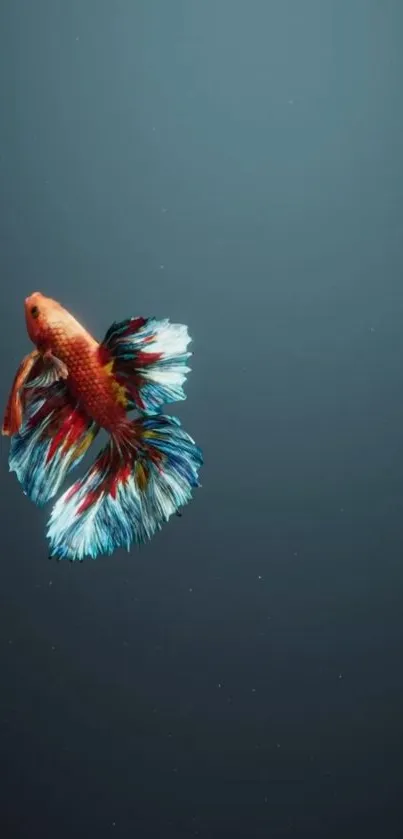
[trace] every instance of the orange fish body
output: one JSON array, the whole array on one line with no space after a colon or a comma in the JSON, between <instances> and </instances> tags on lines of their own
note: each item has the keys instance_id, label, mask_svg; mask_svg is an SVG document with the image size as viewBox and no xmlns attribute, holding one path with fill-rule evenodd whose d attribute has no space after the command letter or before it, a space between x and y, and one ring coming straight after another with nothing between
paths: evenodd
<instances>
[{"instance_id":1,"label":"orange fish body","mask_svg":"<svg viewBox=\"0 0 403 839\"><path fill-rule=\"evenodd\" d=\"M102 360L102 351L99 344L81 324L58 303L36 292L25 300L25 309L28 332L36 345L42 352L51 354L64 364L68 372L67 382L72 394L76 396L82 406L97 424L108 431L112 431L126 416L127 399L125 393L112 374L112 364ZM32 316L32 311L40 313L36 316Z\"/></svg>"},{"instance_id":2,"label":"orange fish body","mask_svg":"<svg viewBox=\"0 0 403 839\"><path fill-rule=\"evenodd\" d=\"M36 292L25 300L25 315L28 334L36 348L22 362L14 380L3 422L3 433L11 437L10 470L15 472L25 492L35 503L42 505L56 494L68 472L80 462L101 427L110 434L109 441L83 478L72 485L56 503L51 515L48 532L52 555L71 560L111 553L117 548L148 540L174 512L190 500L192 489L198 485L198 470L202 463L202 453L176 420L161 413L162 403L185 399L183 385L186 380L189 336L185 326L139 317L112 324L102 343L98 343L73 316L56 301ZM135 419L129 418L128 411L137 410Z\"/></svg>"}]
</instances>

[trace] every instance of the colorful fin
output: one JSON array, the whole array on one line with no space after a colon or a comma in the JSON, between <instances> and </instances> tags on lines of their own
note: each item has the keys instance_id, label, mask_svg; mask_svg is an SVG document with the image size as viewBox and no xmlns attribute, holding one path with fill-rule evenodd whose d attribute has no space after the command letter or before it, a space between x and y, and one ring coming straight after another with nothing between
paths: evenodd
<instances>
[{"instance_id":1,"label":"colorful fin","mask_svg":"<svg viewBox=\"0 0 403 839\"><path fill-rule=\"evenodd\" d=\"M32 372L32 377L25 383L25 388L46 387L60 380L64 380L68 378L68 369L65 363L55 356L49 350L41 356Z\"/></svg>"},{"instance_id":2,"label":"colorful fin","mask_svg":"<svg viewBox=\"0 0 403 839\"><path fill-rule=\"evenodd\" d=\"M26 403L23 423L20 431L12 436L9 457L9 467L11 472L15 472L25 494L40 507L53 497L61 486L67 474L84 456L98 430L97 426L89 419L72 398L64 384L59 382L47 387L33 389L31 398Z\"/></svg>"},{"instance_id":3,"label":"colorful fin","mask_svg":"<svg viewBox=\"0 0 403 839\"><path fill-rule=\"evenodd\" d=\"M19 431L22 423L25 406L33 395L33 389L46 387L62 378L67 378L67 368L61 361L50 354L43 356L36 350L34 350L23 359L16 373L6 407L2 428L2 435L11 436Z\"/></svg>"},{"instance_id":4,"label":"colorful fin","mask_svg":"<svg viewBox=\"0 0 403 839\"><path fill-rule=\"evenodd\" d=\"M190 368L186 365L191 353L186 350L191 340L186 325L173 324L168 320L145 319L141 317L127 319L120 323L114 323L109 329L99 350L101 362L115 378L119 385L124 388L126 395L126 407L148 412L156 411L162 404L186 399L183 386Z\"/></svg>"},{"instance_id":5,"label":"colorful fin","mask_svg":"<svg viewBox=\"0 0 403 839\"><path fill-rule=\"evenodd\" d=\"M83 479L77 481L56 503L51 514L47 535L50 541L50 555L61 559L82 560L87 556L94 559L99 555L109 555L119 547L130 548L131 543L144 543L182 506L190 501L193 488L198 486L198 471L202 463L202 454L189 435L181 428L179 420L162 414L135 420L127 424L119 435L111 438Z\"/></svg>"}]
</instances>

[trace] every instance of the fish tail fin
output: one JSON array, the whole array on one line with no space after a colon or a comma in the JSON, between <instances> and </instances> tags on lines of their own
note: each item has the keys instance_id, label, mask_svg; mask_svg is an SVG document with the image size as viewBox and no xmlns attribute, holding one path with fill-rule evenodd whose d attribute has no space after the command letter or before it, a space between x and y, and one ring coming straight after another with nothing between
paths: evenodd
<instances>
[{"instance_id":1,"label":"fish tail fin","mask_svg":"<svg viewBox=\"0 0 403 839\"><path fill-rule=\"evenodd\" d=\"M190 501L193 489L199 485L198 472L203 461L201 451L175 418L159 414L146 417L139 417L124 424L118 432L112 435L84 477L73 484L56 503L50 517L47 534L50 542L50 555L60 559L83 560L86 556L95 559L98 555L110 555L116 548L125 547L128 551L131 545L147 542L175 512Z\"/></svg>"}]
</instances>

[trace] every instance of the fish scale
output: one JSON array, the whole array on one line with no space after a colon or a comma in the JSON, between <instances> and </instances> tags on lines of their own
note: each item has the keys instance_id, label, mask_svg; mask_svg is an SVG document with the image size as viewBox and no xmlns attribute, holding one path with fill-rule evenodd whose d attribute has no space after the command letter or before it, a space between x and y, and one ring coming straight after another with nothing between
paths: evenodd
<instances>
[{"instance_id":1,"label":"fish scale","mask_svg":"<svg viewBox=\"0 0 403 839\"><path fill-rule=\"evenodd\" d=\"M64 330L61 325L49 330L53 353L68 367L70 388L84 409L98 425L108 431L112 431L115 426L125 420L126 414L125 407L117 401L115 383L112 375L100 364L98 351L100 346L91 336L73 323Z\"/></svg>"}]
</instances>

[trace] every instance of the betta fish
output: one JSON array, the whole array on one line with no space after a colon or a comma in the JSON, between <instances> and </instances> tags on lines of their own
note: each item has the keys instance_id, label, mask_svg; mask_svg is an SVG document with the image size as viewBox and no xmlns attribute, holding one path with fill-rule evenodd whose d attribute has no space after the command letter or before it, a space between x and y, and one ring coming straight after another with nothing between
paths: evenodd
<instances>
[{"instance_id":1,"label":"betta fish","mask_svg":"<svg viewBox=\"0 0 403 839\"><path fill-rule=\"evenodd\" d=\"M108 434L108 440L84 476L75 481L55 503L48 522L49 556L74 560L112 554L117 548L145 542L191 499L193 489L199 485L198 473L203 461L201 451L176 418L162 413L162 405L185 399L183 387L187 377L190 339L186 326L152 318L133 317L111 325L101 344L58 302L37 292L25 299L25 315L28 334L35 348L21 363L14 380L5 412L2 433L10 437L9 468L16 474L25 494L40 507L56 495L69 472L80 463L101 428Z\"/></svg>"}]
</instances>

